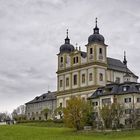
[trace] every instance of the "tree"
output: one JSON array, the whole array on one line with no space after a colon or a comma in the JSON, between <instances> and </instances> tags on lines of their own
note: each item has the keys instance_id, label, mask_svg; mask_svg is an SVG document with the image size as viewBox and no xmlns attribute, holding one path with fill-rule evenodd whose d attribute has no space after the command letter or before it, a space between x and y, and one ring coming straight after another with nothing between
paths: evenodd
<instances>
[{"instance_id":1,"label":"tree","mask_svg":"<svg viewBox=\"0 0 140 140\"><path fill-rule=\"evenodd\" d=\"M48 119L48 115L50 111L48 108L46 108L42 110L42 114L44 115L46 120Z\"/></svg>"},{"instance_id":2,"label":"tree","mask_svg":"<svg viewBox=\"0 0 140 140\"><path fill-rule=\"evenodd\" d=\"M25 105L21 105L19 106L15 109L13 110L12 114L11 114L13 119L17 121L26 120L25 109Z\"/></svg>"},{"instance_id":3,"label":"tree","mask_svg":"<svg viewBox=\"0 0 140 140\"><path fill-rule=\"evenodd\" d=\"M90 112L91 114L92 109L89 103L89 102L86 101L81 99L80 97L72 97L69 101L68 99L67 106L67 107L63 109L64 115L64 121L66 125L66 126L70 127L75 128L78 130L82 129L85 124L87 123Z\"/></svg>"},{"instance_id":4,"label":"tree","mask_svg":"<svg viewBox=\"0 0 140 140\"><path fill-rule=\"evenodd\" d=\"M118 128L120 127L120 120L122 116L123 112L123 108L120 104L116 103L112 103L111 105L105 105L101 108L98 110L100 110L100 114L102 119L104 123L104 127L108 129L109 128L113 128L111 127Z\"/></svg>"},{"instance_id":5,"label":"tree","mask_svg":"<svg viewBox=\"0 0 140 140\"><path fill-rule=\"evenodd\" d=\"M60 106L59 107L54 110L56 111L54 111L57 116L57 113L60 117L60 119L63 119L63 108L64 107Z\"/></svg>"},{"instance_id":6,"label":"tree","mask_svg":"<svg viewBox=\"0 0 140 140\"><path fill-rule=\"evenodd\" d=\"M10 119L10 115L6 112L1 112L0 115L0 122L2 122Z\"/></svg>"}]
</instances>

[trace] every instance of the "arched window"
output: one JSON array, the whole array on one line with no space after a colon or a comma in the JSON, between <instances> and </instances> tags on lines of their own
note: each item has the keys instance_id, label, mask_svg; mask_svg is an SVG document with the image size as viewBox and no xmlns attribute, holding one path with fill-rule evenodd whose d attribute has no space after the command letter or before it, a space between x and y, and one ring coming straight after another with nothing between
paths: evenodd
<instances>
[{"instance_id":1,"label":"arched window","mask_svg":"<svg viewBox=\"0 0 140 140\"><path fill-rule=\"evenodd\" d=\"M76 58L76 63L78 63L78 55Z\"/></svg>"},{"instance_id":2,"label":"arched window","mask_svg":"<svg viewBox=\"0 0 140 140\"><path fill-rule=\"evenodd\" d=\"M63 57L61 57L60 62L63 63Z\"/></svg>"},{"instance_id":3,"label":"arched window","mask_svg":"<svg viewBox=\"0 0 140 140\"><path fill-rule=\"evenodd\" d=\"M90 48L90 54L93 54L93 48Z\"/></svg>"},{"instance_id":4,"label":"arched window","mask_svg":"<svg viewBox=\"0 0 140 140\"><path fill-rule=\"evenodd\" d=\"M78 63L78 56L73 58L73 63L75 63L73 64Z\"/></svg>"},{"instance_id":5,"label":"arched window","mask_svg":"<svg viewBox=\"0 0 140 140\"><path fill-rule=\"evenodd\" d=\"M77 85L77 75L74 75L73 80L74 85Z\"/></svg>"},{"instance_id":6,"label":"arched window","mask_svg":"<svg viewBox=\"0 0 140 140\"><path fill-rule=\"evenodd\" d=\"M73 61L74 65L76 63L75 58L74 56Z\"/></svg>"},{"instance_id":7,"label":"arched window","mask_svg":"<svg viewBox=\"0 0 140 140\"><path fill-rule=\"evenodd\" d=\"M64 86L63 85L63 80L60 80L60 87Z\"/></svg>"},{"instance_id":8,"label":"arched window","mask_svg":"<svg viewBox=\"0 0 140 140\"><path fill-rule=\"evenodd\" d=\"M99 48L99 54L102 54L102 48Z\"/></svg>"},{"instance_id":9,"label":"arched window","mask_svg":"<svg viewBox=\"0 0 140 140\"><path fill-rule=\"evenodd\" d=\"M101 72L99 75L99 80L102 81L103 81L103 74Z\"/></svg>"}]
</instances>

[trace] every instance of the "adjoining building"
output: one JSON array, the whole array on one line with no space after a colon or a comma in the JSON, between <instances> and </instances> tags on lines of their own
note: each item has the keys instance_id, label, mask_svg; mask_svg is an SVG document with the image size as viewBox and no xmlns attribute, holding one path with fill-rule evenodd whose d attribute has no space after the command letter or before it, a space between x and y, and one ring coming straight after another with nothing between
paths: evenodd
<instances>
[{"instance_id":1,"label":"adjoining building","mask_svg":"<svg viewBox=\"0 0 140 140\"><path fill-rule=\"evenodd\" d=\"M132 125L132 120L133 120L137 121L134 123L136 124L140 122L140 83L125 81L127 82L122 83L118 83L108 84L106 86L100 87L87 99L91 100L93 107L94 105L94 109L95 120L97 123L102 120L100 112L100 110L103 106L108 105L110 106L111 104L116 103L121 106L122 116L120 119L120 124L122 124L128 127L128 126Z\"/></svg>"},{"instance_id":2,"label":"adjoining building","mask_svg":"<svg viewBox=\"0 0 140 140\"><path fill-rule=\"evenodd\" d=\"M43 94L40 96L35 97L33 100L26 103L26 115L28 120L44 120L46 119L42 111L47 108L48 110L49 108L48 117L49 118L53 118L54 113L53 115L55 108L56 110L56 92L52 92L48 91L48 93Z\"/></svg>"}]
</instances>

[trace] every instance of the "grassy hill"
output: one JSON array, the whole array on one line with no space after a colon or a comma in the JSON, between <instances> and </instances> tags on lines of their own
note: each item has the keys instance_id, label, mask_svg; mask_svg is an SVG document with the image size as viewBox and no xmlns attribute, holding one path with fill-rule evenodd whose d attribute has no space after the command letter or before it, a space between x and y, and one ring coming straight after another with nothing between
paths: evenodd
<instances>
[{"instance_id":1,"label":"grassy hill","mask_svg":"<svg viewBox=\"0 0 140 140\"><path fill-rule=\"evenodd\" d=\"M131 131L117 132L102 133L88 132L77 132L71 129L63 127L47 127L40 125L36 125L32 123L32 124L17 125L5 126L0 126L0 140L113 140L140 140L140 130Z\"/></svg>"}]
</instances>

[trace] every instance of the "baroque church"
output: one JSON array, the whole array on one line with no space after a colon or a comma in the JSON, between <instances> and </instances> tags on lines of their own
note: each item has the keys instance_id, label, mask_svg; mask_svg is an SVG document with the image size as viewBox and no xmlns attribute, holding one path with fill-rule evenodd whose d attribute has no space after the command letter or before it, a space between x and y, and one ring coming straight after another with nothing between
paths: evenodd
<instances>
[{"instance_id":1,"label":"baroque church","mask_svg":"<svg viewBox=\"0 0 140 140\"><path fill-rule=\"evenodd\" d=\"M104 36L100 34L99 29L97 25L97 18L96 21L95 27L93 30L93 34L88 37L88 42L85 46L86 48L86 52L82 51L81 48L74 47L70 42L70 40L68 36L68 30L67 32L67 36L63 45L61 45L59 54L58 55L58 61L57 82L57 106L61 106L66 107L67 101L72 96L79 96L84 99L87 99L98 87L107 85L108 84L117 82L118 83L122 83L127 80L133 82L137 82L138 76L135 75L132 71L128 69L127 64L126 56L124 54L124 58L123 62L117 59L107 57L107 53L108 45L105 44L105 40ZM126 76L129 74L129 77Z\"/></svg>"},{"instance_id":2,"label":"baroque church","mask_svg":"<svg viewBox=\"0 0 140 140\"><path fill-rule=\"evenodd\" d=\"M41 116L41 112L44 108L48 108L53 111L50 114L50 118L52 117L52 113L56 108L60 106L65 108L68 100L73 96L80 96L83 100L92 99L94 100L94 92L96 96L97 95L96 91L100 88L110 84L121 84L126 82L137 83L138 78L127 66L127 62L125 52L124 57L122 61L117 59L108 57L107 54L108 45L105 44L105 40L104 36L100 34L100 31L97 24L97 17L96 19L95 26L92 34L88 37L88 41L86 45L86 52L81 50L81 48L75 47L71 44L70 40L67 29L67 34L63 45L60 46L59 54L57 54L58 58L58 62L57 79L57 92L50 92L43 94L40 96L36 97L31 101L26 104L26 114L28 119L41 119L42 115Z\"/></svg>"}]
</instances>

